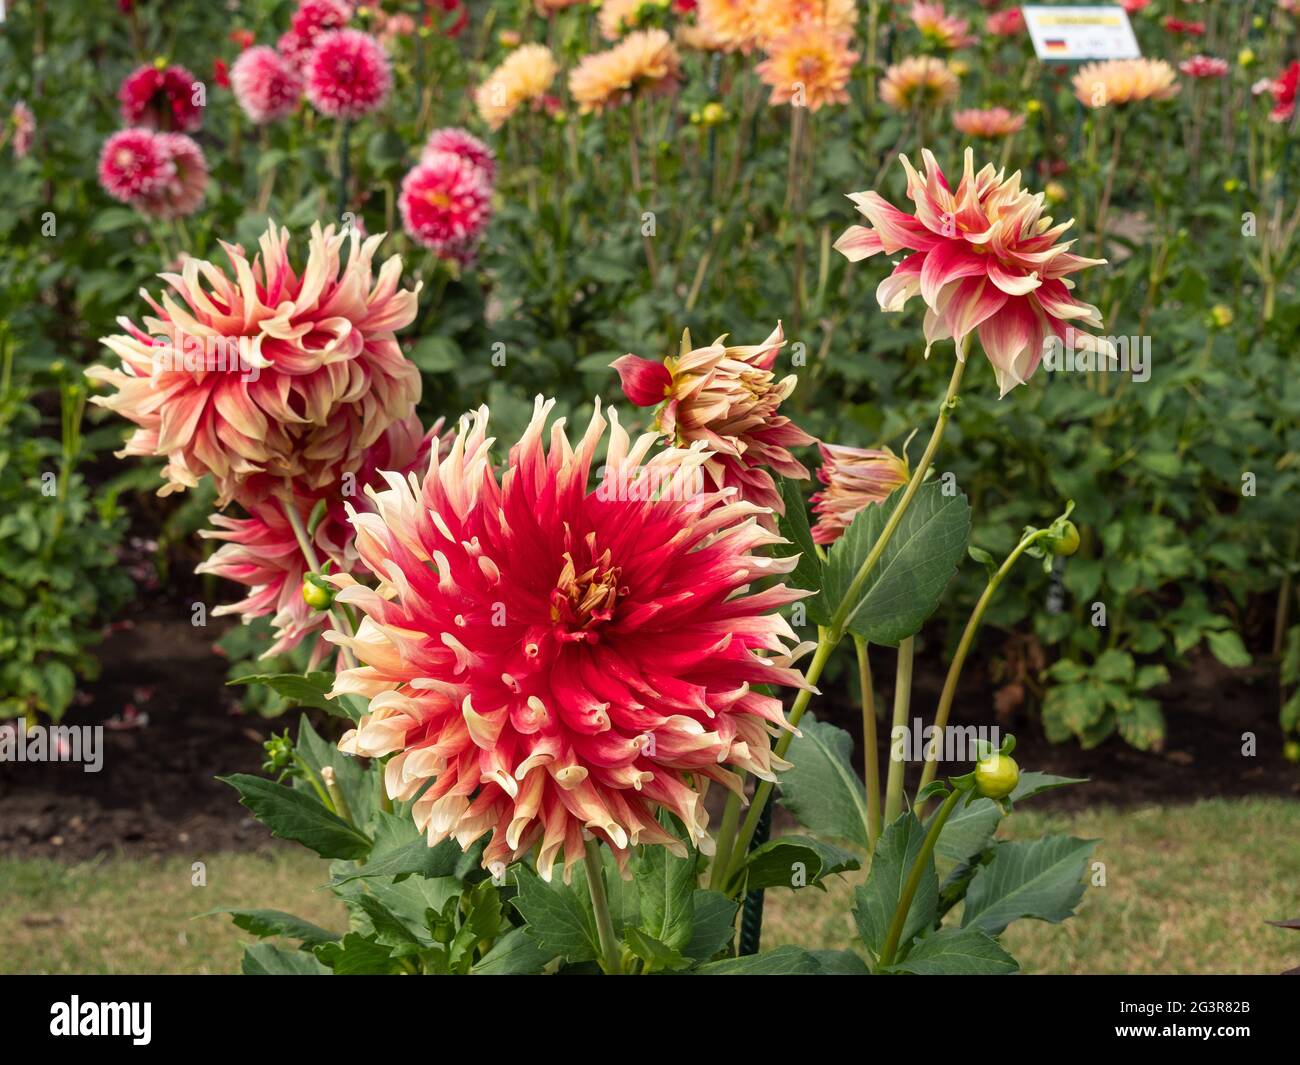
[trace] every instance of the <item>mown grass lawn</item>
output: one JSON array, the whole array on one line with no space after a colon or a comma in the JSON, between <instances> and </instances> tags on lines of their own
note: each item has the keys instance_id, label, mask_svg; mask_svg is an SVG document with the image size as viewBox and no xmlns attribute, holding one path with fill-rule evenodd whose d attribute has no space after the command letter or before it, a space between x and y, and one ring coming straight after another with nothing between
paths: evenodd
<instances>
[{"instance_id":1,"label":"mown grass lawn","mask_svg":"<svg viewBox=\"0 0 1300 1065\"><path fill-rule=\"evenodd\" d=\"M1008 932L1005 942L1029 973L1273 973L1300 964L1300 936L1265 924L1268 919L1300 916L1300 802L1271 800L1205 801L1191 806L1051 814L1020 810L1009 822L1011 836L1049 831L1102 839L1094 857L1105 864L1106 886L1088 889L1077 917L1061 926L1022 921ZM223 918L194 916L224 906L282 908L328 927L343 928L344 913L334 898L318 888L325 878L325 864L300 850L286 847L264 854L221 854L159 860L113 860L67 865L47 860L0 860L0 973L221 973L237 971L243 941L251 939ZM764 946L794 943L814 948L849 945L853 933L846 903L853 884L846 879L827 892L768 892ZM191 860L206 862L207 886L192 886Z\"/></svg>"}]
</instances>

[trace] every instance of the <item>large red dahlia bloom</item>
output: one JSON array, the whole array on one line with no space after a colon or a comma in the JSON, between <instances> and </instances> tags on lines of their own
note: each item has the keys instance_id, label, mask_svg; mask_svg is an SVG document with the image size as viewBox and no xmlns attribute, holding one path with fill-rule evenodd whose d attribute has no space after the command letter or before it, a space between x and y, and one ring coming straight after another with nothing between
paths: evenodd
<instances>
[{"instance_id":1,"label":"large red dahlia bloom","mask_svg":"<svg viewBox=\"0 0 1300 1065\"><path fill-rule=\"evenodd\" d=\"M420 371L402 355L394 333L414 319L418 291L400 290L401 260L394 255L374 277L372 261L382 235L362 240L357 232L314 225L305 270L296 273L288 256L288 231L271 226L260 240L260 253L251 263L240 246L224 245L234 277L209 262L187 257L179 274L162 274L173 292L145 298L154 313L139 326L124 317L117 320L126 332L102 340L123 362L120 370L92 366L87 375L116 387L116 394L94 400L139 425L122 454L165 456L163 493L195 486L205 473L213 475L222 507L234 497L246 504L282 490L287 480L308 494L336 483L395 420L407 417L420 396Z\"/></svg>"},{"instance_id":2,"label":"large red dahlia bloom","mask_svg":"<svg viewBox=\"0 0 1300 1065\"><path fill-rule=\"evenodd\" d=\"M923 150L924 178L901 156L908 178L907 196L915 206L915 215L907 215L872 190L849 196L871 225L849 227L834 246L851 261L910 250L878 287L876 295L883 311L899 311L918 291L927 307L924 326L928 352L935 341L953 337L960 358L965 359L965 338L977 330L980 343L993 366L1002 395L1028 380L1040 363L1046 342L1053 338L1107 351L1107 342L1066 328L1075 321L1098 328L1102 324L1098 308L1075 299L1068 275L1105 262L1069 253L1073 241L1056 243L1073 220L1057 224L1043 214L1044 196L1021 189L1019 172L1009 178L990 165L975 173L972 150L967 148L963 178L954 193L930 151Z\"/></svg>"},{"instance_id":3,"label":"large red dahlia bloom","mask_svg":"<svg viewBox=\"0 0 1300 1065\"><path fill-rule=\"evenodd\" d=\"M780 701L755 689L762 684L799 686L787 644L795 635L775 609L806 595L782 585L751 594L756 577L790 572L797 560L768 558L756 549L781 541L754 520L761 510L729 493L700 490L703 448L661 450L647 462L655 434L631 442L614 417L596 489L588 489L589 470L607 425L598 407L576 447L557 421L545 446L544 426L553 404L539 399L531 423L500 472L489 460L486 407L464 421L447 455L421 483L388 475L389 489L375 494L375 514L353 514L359 557L381 580L377 591L341 575L339 599L365 614L355 639L329 633L327 639L350 646L363 665L339 674L334 691L370 697L369 713L340 741L342 750L365 756L396 755L385 764L386 791L394 800L414 800L413 816L431 844L453 837L464 847L491 832L483 864L497 871L538 843L538 871L548 879L558 858L568 866L582 855L584 829L607 842L622 861L638 842L682 847L655 819L661 807L680 818L695 845L711 850L703 793L710 780L739 789L738 768L768 779L783 764L771 753L770 735L785 724Z\"/></svg>"}]
</instances>

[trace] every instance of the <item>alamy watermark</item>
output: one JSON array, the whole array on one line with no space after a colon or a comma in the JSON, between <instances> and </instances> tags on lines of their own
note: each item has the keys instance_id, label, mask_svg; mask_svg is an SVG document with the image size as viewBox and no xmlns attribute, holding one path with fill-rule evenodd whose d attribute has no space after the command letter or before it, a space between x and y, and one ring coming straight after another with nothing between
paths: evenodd
<instances>
[{"instance_id":1,"label":"alamy watermark","mask_svg":"<svg viewBox=\"0 0 1300 1065\"><path fill-rule=\"evenodd\" d=\"M258 380L261 369L270 364L258 351L258 337L196 336L178 330L174 337L154 336L152 343L152 372L205 372L240 373L242 381L249 384Z\"/></svg>"},{"instance_id":2,"label":"alamy watermark","mask_svg":"<svg viewBox=\"0 0 1300 1065\"><path fill-rule=\"evenodd\" d=\"M948 726L938 731L934 725L925 725L923 719L916 717L908 724L894 726L891 730L890 760L917 762L927 759L941 761L949 763L976 762L982 755L982 749L1000 749L1002 741L1000 730L997 726Z\"/></svg>"},{"instance_id":3,"label":"alamy watermark","mask_svg":"<svg viewBox=\"0 0 1300 1065\"><path fill-rule=\"evenodd\" d=\"M103 768L103 726L38 725L27 727L20 721L10 721L0 724L0 762L58 762L81 763L85 773L97 773Z\"/></svg>"},{"instance_id":4,"label":"alamy watermark","mask_svg":"<svg viewBox=\"0 0 1300 1065\"><path fill-rule=\"evenodd\" d=\"M1112 336L1096 337L1075 331L1073 327L1066 327L1064 339L1053 334L1043 340L1043 366L1049 372L1089 373L1129 373L1134 383L1144 383L1151 378L1151 336Z\"/></svg>"}]
</instances>

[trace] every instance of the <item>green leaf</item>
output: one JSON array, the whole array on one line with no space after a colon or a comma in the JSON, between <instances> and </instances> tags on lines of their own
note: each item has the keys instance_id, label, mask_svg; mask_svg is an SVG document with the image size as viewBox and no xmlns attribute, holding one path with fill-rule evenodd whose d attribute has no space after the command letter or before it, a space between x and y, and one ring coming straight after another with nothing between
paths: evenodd
<instances>
[{"instance_id":1,"label":"green leaf","mask_svg":"<svg viewBox=\"0 0 1300 1065\"><path fill-rule=\"evenodd\" d=\"M1149 750L1159 747L1163 741L1165 733L1165 721L1159 702L1152 698L1139 697L1133 699L1129 708L1117 714L1116 720L1120 734L1130 745L1140 750Z\"/></svg>"},{"instance_id":2,"label":"green leaf","mask_svg":"<svg viewBox=\"0 0 1300 1065\"><path fill-rule=\"evenodd\" d=\"M1087 783L1088 778L1072 778L1032 771L1023 771L1020 776L1017 786L1010 797L1013 802L1019 802L1047 791L1075 784Z\"/></svg>"},{"instance_id":3,"label":"green leaf","mask_svg":"<svg viewBox=\"0 0 1300 1065\"><path fill-rule=\"evenodd\" d=\"M860 955L851 950L819 950L813 952L823 975L871 975L870 968Z\"/></svg>"},{"instance_id":4,"label":"green leaf","mask_svg":"<svg viewBox=\"0 0 1300 1065\"><path fill-rule=\"evenodd\" d=\"M945 495L941 483L922 484L852 607L848 629L875 644L893 646L918 631L937 606L943 592L966 553L970 527L970 508L964 494ZM844 535L832 546L825 570L822 600L828 615L834 614L902 496L901 488L883 503L870 505L860 512Z\"/></svg>"},{"instance_id":5,"label":"green leaf","mask_svg":"<svg viewBox=\"0 0 1300 1065\"><path fill-rule=\"evenodd\" d=\"M1025 917L1058 923L1071 915L1085 889L1081 879L1087 860L1098 841L1059 836L1049 836L1038 840L1019 842L1000 842L995 849L993 860L979 870L967 892L961 927L979 929L997 936L1014 920Z\"/></svg>"},{"instance_id":6,"label":"green leaf","mask_svg":"<svg viewBox=\"0 0 1300 1065\"><path fill-rule=\"evenodd\" d=\"M662 845L649 845L640 848L632 866L637 890L642 929L651 937L675 951L685 948L691 939L694 917L694 896L697 880L695 852L691 851L686 858L675 857Z\"/></svg>"},{"instance_id":7,"label":"green leaf","mask_svg":"<svg viewBox=\"0 0 1300 1065\"><path fill-rule=\"evenodd\" d=\"M858 858L849 852L825 842L801 835L785 835L769 841L752 850L741 867L740 874L744 879L747 890L752 891L773 887L782 887L796 889L812 885L825 886L820 883L826 876L860 868L861 864Z\"/></svg>"},{"instance_id":8,"label":"green leaf","mask_svg":"<svg viewBox=\"0 0 1300 1065\"><path fill-rule=\"evenodd\" d=\"M534 938L522 928L512 928L496 942L483 958L472 966L471 973L475 975L530 975L540 973L553 956L542 949Z\"/></svg>"},{"instance_id":9,"label":"green leaf","mask_svg":"<svg viewBox=\"0 0 1300 1065\"><path fill-rule=\"evenodd\" d=\"M453 371L463 364L464 358L456 342L450 338L440 334L430 334L416 343L409 353L410 360L422 371L428 373L437 373Z\"/></svg>"},{"instance_id":10,"label":"green leaf","mask_svg":"<svg viewBox=\"0 0 1300 1065\"><path fill-rule=\"evenodd\" d=\"M1230 630L1206 632L1206 639L1212 654L1223 664L1231 668L1243 668L1251 665L1252 657L1246 649L1239 634Z\"/></svg>"},{"instance_id":11,"label":"green leaf","mask_svg":"<svg viewBox=\"0 0 1300 1065\"><path fill-rule=\"evenodd\" d=\"M349 812L349 819L356 825L369 825L376 804L376 779L383 774L379 767L368 770L362 761L339 750L335 743L324 740L315 730L304 713L300 718L295 748L302 758L319 777L323 769L328 766L334 771L337 785L343 796ZM291 783L297 790L314 789L308 781L296 776Z\"/></svg>"},{"instance_id":12,"label":"green leaf","mask_svg":"<svg viewBox=\"0 0 1300 1065\"><path fill-rule=\"evenodd\" d=\"M707 962L733 941L735 929L734 924L739 904L720 892L706 889L696 889L693 898L694 920L691 939L682 952L699 963Z\"/></svg>"},{"instance_id":13,"label":"green leaf","mask_svg":"<svg viewBox=\"0 0 1300 1065\"><path fill-rule=\"evenodd\" d=\"M900 903L903 887L920 852L926 831L914 814L908 810L885 828L877 845L867 882L856 889L854 916L860 935L872 954L878 956L885 942L894 913ZM937 914L938 882L933 860L930 855L908 912L899 945L901 951L919 933L933 924Z\"/></svg>"},{"instance_id":14,"label":"green leaf","mask_svg":"<svg viewBox=\"0 0 1300 1065\"><path fill-rule=\"evenodd\" d=\"M785 945L759 954L721 960L701 966L691 972L700 975L820 975L823 971L816 955L800 947Z\"/></svg>"},{"instance_id":15,"label":"green leaf","mask_svg":"<svg viewBox=\"0 0 1300 1065\"><path fill-rule=\"evenodd\" d=\"M339 939L339 934L331 932L303 919L281 911L269 909L215 909L199 916L229 915L237 927L259 937L282 936L300 940L310 946Z\"/></svg>"},{"instance_id":16,"label":"green leaf","mask_svg":"<svg viewBox=\"0 0 1300 1065\"><path fill-rule=\"evenodd\" d=\"M245 975L329 975L330 970L319 961L309 952L283 949L268 943L259 943L245 948L240 971Z\"/></svg>"},{"instance_id":17,"label":"green leaf","mask_svg":"<svg viewBox=\"0 0 1300 1065\"><path fill-rule=\"evenodd\" d=\"M631 952L645 963L645 972L680 971L691 967L692 962L675 948L644 932L636 927L626 928L623 934L623 941Z\"/></svg>"},{"instance_id":18,"label":"green leaf","mask_svg":"<svg viewBox=\"0 0 1300 1065\"><path fill-rule=\"evenodd\" d=\"M818 612L813 605L822 603L820 592L823 578L821 561L811 534L806 506L797 482L787 478L780 478L779 485L785 510L783 515L778 516L779 531L800 554L798 565L787 578L787 582L791 587L818 592L815 596L802 600L809 612L809 616L816 616Z\"/></svg>"},{"instance_id":19,"label":"green leaf","mask_svg":"<svg viewBox=\"0 0 1300 1065\"><path fill-rule=\"evenodd\" d=\"M454 876L462 853L458 844L449 838L430 848L425 836L416 828L412 819L380 810L372 823L373 847L365 864L357 867L355 871L334 881L337 885L352 880L379 877L400 877L412 874L428 879Z\"/></svg>"},{"instance_id":20,"label":"green leaf","mask_svg":"<svg viewBox=\"0 0 1300 1065\"><path fill-rule=\"evenodd\" d=\"M251 674L228 680L226 685L264 684L295 705L319 709L350 720L355 720L339 701L326 698L326 694L333 686L334 674L321 671L304 675L292 673L274 674Z\"/></svg>"},{"instance_id":21,"label":"green leaf","mask_svg":"<svg viewBox=\"0 0 1300 1065\"><path fill-rule=\"evenodd\" d=\"M338 941L317 946L314 951L318 959L337 975L376 975L389 974L403 971L400 963L392 957L392 949L352 931Z\"/></svg>"},{"instance_id":22,"label":"green leaf","mask_svg":"<svg viewBox=\"0 0 1300 1065\"><path fill-rule=\"evenodd\" d=\"M791 811L802 826L816 834L842 840L856 847L864 854L870 851L867 835L867 809L864 785L857 777L850 762L854 742L849 733L832 725L818 721L809 713L800 723L801 735L793 740L786 756L793 766L780 775L781 804Z\"/></svg>"},{"instance_id":23,"label":"green leaf","mask_svg":"<svg viewBox=\"0 0 1300 1065\"><path fill-rule=\"evenodd\" d=\"M945 928L917 941L905 959L888 967L885 971L911 973L921 975L1002 975L1016 972L1019 964L991 937L981 930Z\"/></svg>"},{"instance_id":24,"label":"green leaf","mask_svg":"<svg viewBox=\"0 0 1300 1065\"><path fill-rule=\"evenodd\" d=\"M936 854L958 863L964 863L985 849L991 841L1002 816L1002 809L990 799L980 798L955 810L944 824L935 846Z\"/></svg>"},{"instance_id":25,"label":"green leaf","mask_svg":"<svg viewBox=\"0 0 1300 1065\"><path fill-rule=\"evenodd\" d=\"M587 910L570 887L559 882L547 883L524 864L513 866L518 895L511 901L526 923L528 933L533 937L540 950L550 957L560 957L572 963L595 959L599 952L597 932Z\"/></svg>"},{"instance_id":26,"label":"green leaf","mask_svg":"<svg viewBox=\"0 0 1300 1065\"><path fill-rule=\"evenodd\" d=\"M297 841L323 857L353 859L364 857L372 847L370 839L328 810L312 794L248 774L235 774L230 776L217 778L239 790L241 803L269 828L274 837Z\"/></svg>"}]
</instances>

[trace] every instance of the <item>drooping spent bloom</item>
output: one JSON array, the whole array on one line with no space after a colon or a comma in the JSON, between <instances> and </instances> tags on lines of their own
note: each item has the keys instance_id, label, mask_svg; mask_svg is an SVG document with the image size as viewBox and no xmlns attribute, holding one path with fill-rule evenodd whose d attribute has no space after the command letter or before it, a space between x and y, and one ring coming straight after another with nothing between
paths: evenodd
<instances>
[{"instance_id":1,"label":"drooping spent bloom","mask_svg":"<svg viewBox=\"0 0 1300 1065\"><path fill-rule=\"evenodd\" d=\"M463 420L449 452L419 484L390 475L388 489L374 493L374 513L353 514L359 558L380 578L377 590L338 575L339 600L365 615L354 639L328 632L327 639L351 648L362 665L338 674L332 695L354 693L370 699L368 713L339 741L342 751L369 757L392 756L385 765L385 788L394 801L414 800L411 814L431 846L452 837L464 848L490 832L482 864L496 873L535 846L538 872L548 880L563 859L566 877L583 852L585 831L609 845L621 864L638 843L686 850L656 819L660 809L676 815L699 850L712 852L703 792L712 781L739 790L738 769L769 780L784 764L770 749L770 736L786 725L779 699L760 692L760 685L803 686L791 664L794 633L775 610L806 595L781 584L755 594L748 590L757 577L791 572L797 559L768 557L757 549L782 541L755 520L761 510L730 493L697 490L704 449L663 449L647 460L655 433L632 442L614 415L598 484L589 491L589 472L607 426L598 406L582 439L572 446L558 421L546 447L544 428L553 404L538 400L532 421L500 471L490 460L486 407Z\"/></svg>"},{"instance_id":2,"label":"drooping spent bloom","mask_svg":"<svg viewBox=\"0 0 1300 1065\"><path fill-rule=\"evenodd\" d=\"M856 29L857 11L854 0L756 0L752 5L752 19L754 38L760 46L769 51L769 44L789 34L799 25L810 23L821 26L832 32L852 35Z\"/></svg>"},{"instance_id":3,"label":"drooping spent bloom","mask_svg":"<svg viewBox=\"0 0 1300 1065\"><path fill-rule=\"evenodd\" d=\"M633 32L608 50L586 56L569 74L569 90L581 113L601 112L609 107L625 104L638 92L659 93L674 91L680 79L680 57L668 34L660 28Z\"/></svg>"},{"instance_id":4,"label":"drooping spent bloom","mask_svg":"<svg viewBox=\"0 0 1300 1065\"><path fill-rule=\"evenodd\" d=\"M952 117L954 127L959 131L968 135L992 140L1010 136L1022 129L1025 123L1025 115L1012 113L1002 106L989 109L971 109L955 112Z\"/></svg>"},{"instance_id":5,"label":"drooping spent bloom","mask_svg":"<svg viewBox=\"0 0 1300 1065\"><path fill-rule=\"evenodd\" d=\"M296 66L270 46L256 46L243 51L235 62L231 72L231 83L236 99L244 113L256 124L265 124L283 119L297 109L303 90L302 78Z\"/></svg>"},{"instance_id":6,"label":"drooping spent bloom","mask_svg":"<svg viewBox=\"0 0 1300 1065\"><path fill-rule=\"evenodd\" d=\"M156 145L170 164L168 178L156 187L131 200L131 204L147 216L165 220L187 217L195 212L203 203L208 181L208 168L202 149L192 138L180 133L159 133L154 135Z\"/></svg>"},{"instance_id":7,"label":"drooping spent bloom","mask_svg":"<svg viewBox=\"0 0 1300 1065\"><path fill-rule=\"evenodd\" d=\"M942 60L931 56L905 58L887 69L879 87L881 101L895 111L904 112L941 107L955 99L959 90L959 80L949 65Z\"/></svg>"},{"instance_id":8,"label":"drooping spent bloom","mask_svg":"<svg viewBox=\"0 0 1300 1065\"><path fill-rule=\"evenodd\" d=\"M381 236L362 241L356 231L313 226L306 266L300 275L290 262L288 232L272 225L260 239L260 253L251 263L240 246L224 245L234 278L215 264L187 257L180 272L160 275L172 289L158 300L144 295L153 313L143 318L143 329L125 317L117 319L125 332L102 340L122 361L121 370L93 366L86 375L116 388L115 394L94 399L139 426L121 454L165 457L163 494L196 486L204 473L213 476L220 507L237 497L244 505L283 491L287 481L306 494L336 483L395 420L407 417L420 394L420 373L402 354L393 332L414 320L418 291L400 290L401 260L392 256L375 277L371 267Z\"/></svg>"},{"instance_id":9,"label":"drooping spent bloom","mask_svg":"<svg viewBox=\"0 0 1300 1065\"><path fill-rule=\"evenodd\" d=\"M1017 36L1025 32L1026 26L1021 10L1016 6L1005 10L990 12L986 19L986 29L991 35L1008 37Z\"/></svg>"},{"instance_id":10,"label":"drooping spent bloom","mask_svg":"<svg viewBox=\"0 0 1300 1065\"><path fill-rule=\"evenodd\" d=\"M319 38L326 33L347 27L351 19L351 8L344 0L301 0L291 19L290 28L278 41L278 50L305 75L308 60Z\"/></svg>"},{"instance_id":11,"label":"drooping spent bloom","mask_svg":"<svg viewBox=\"0 0 1300 1065\"><path fill-rule=\"evenodd\" d=\"M102 147L98 167L99 183L111 197L125 203L131 203L158 189L174 176L171 161L152 129L133 128L117 131L107 139Z\"/></svg>"},{"instance_id":12,"label":"drooping spent bloom","mask_svg":"<svg viewBox=\"0 0 1300 1065\"><path fill-rule=\"evenodd\" d=\"M496 175L496 158L491 148L481 140L460 127L444 127L433 131L427 139L421 154L421 163L426 162L434 153L447 152L467 160L477 168L489 185L494 184Z\"/></svg>"},{"instance_id":13,"label":"drooping spent bloom","mask_svg":"<svg viewBox=\"0 0 1300 1065\"><path fill-rule=\"evenodd\" d=\"M420 244L435 251L442 251L452 246L458 247L477 240L490 218L491 187L481 170L470 160L448 152L425 153L422 161L407 174L403 180L398 202L406 232Z\"/></svg>"},{"instance_id":14,"label":"drooping spent bloom","mask_svg":"<svg viewBox=\"0 0 1300 1065\"><path fill-rule=\"evenodd\" d=\"M480 116L493 131L498 130L522 104L539 107L559 72L559 67L550 49L540 44L526 44L513 51L475 91L475 103Z\"/></svg>"},{"instance_id":15,"label":"drooping spent bloom","mask_svg":"<svg viewBox=\"0 0 1300 1065\"><path fill-rule=\"evenodd\" d=\"M910 10L910 17L915 27L927 41L936 47L945 50L953 50L971 45L978 39L969 32L969 21L947 13L943 3L916 0Z\"/></svg>"},{"instance_id":16,"label":"drooping spent bloom","mask_svg":"<svg viewBox=\"0 0 1300 1065\"><path fill-rule=\"evenodd\" d=\"M362 453L357 471L346 471L340 482L310 493L294 492L292 499L270 498L248 504L245 519L219 514L211 515L212 529L200 531L200 537L224 542L195 572L209 574L246 586L250 590L244 600L215 607L213 616L236 615L246 622L270 614L276 640L261 657L269 657L290 651L306 637L327 627L328 615L314 610L303 600L301 589L309 568L284 508L291 505L305 529L321 500L325 505L312 537L312 545L320 564L331 563L333 572L355 572L358 562L346 507L349 501L361 510L369 510L371 501L363 489L383 484L379 471L395 471L399 476L422 475L428 467L430 451L436 449L442 421L424 434L416 413L392 423L376 443ZM319 641L313 646L312 667L324 657L329 645Z\"/></svg>"},{"instance_id":17,"label":"drooping spent bloom","mask_svg":"<svg viewBox=\"0 0 1300 1065\"><path fill-rule=\"evenodd\" d=\"M1071 80L1078 100L1086 106L1095 109L1149 100L1166 100L1179 92L1175 70L1165 60L1139 59L1110 60L1085 64Z\"/></svg>"},{"instance_id":18,"label":"drooping spent bloom","mask_svg":"<svg viewBox=\"0 0 1300 1065\"><path fill-rule=\"evenodd\" d=\"M863 449L818 443L823 461L817 475L825 488L812 496L811 505L818 518L812 532L813 542L823 545L831 544L840 538L859 512L870 504L882 502L898 488L907 483L910 473L906 460L897 456L889 449Z\"/></svg>"},{"instance_id":19,"label":"drooping spent bloom","mask_svg":"<svg viewBox=\"0 0 1300 1065\"><path fill-rule=\"evenodd\" d=\"M1289 122L1295 113L1297 89L1300 84L1300 61L1293 61L1278 77L1269 84L1268 89L1273 98L1274 106L1269 116L1270 120L1276 123Z\"/></svg>"},{"instance_id":20,"label":"drooping spent bloom","mask_svg":"<svg viewBox=\"0 0 1300 1065\"><path fill-rule=\"evenodd\" d=\"M35 117L29 106L22 100L18 100L11 111L10 121L12 128L12 147L15 158L24 158L29 154L36 127Z\"/></svg>"},{"instance_id":21,"label":"drooping spent bloom","mask_svg":"<svg viewBox=\"0 0 1300 1065\"><path fill-rule=\"evenodd\" d=\"M777 410L793 391L798 379L792 374L778 381L773 371L778 351L785 344L781 323L761 345L727 347L724 335L708 346L683 352L659 362L628 354L611 364L619 374L625 394L638 407L658 406L655 423L676 447L685 447L701 440L711 453L704 467L715 488L736 487L741 498L778 513L785 509L770 470L788 478L806 479L810 474L788 449L815 444L815 440Z\"/></svg>"},{"instance_id":22,"label":"drooping spent bloom","mask_svg":"<svg viewBox=\"0 0 1300 1065\"><path fill-rule=\"evenodd\" d=\"M1229 66L1226 60L1220 58L1203 55L1196 55L1180 63L1179 68L1181 72L1190 77L1197 79L1212 79L1225 77L1229 72Z\"/></svg>"},{"instance_id":23,"label":"drooping spent bloom","mask_svg":"<svg viewBox=\"0 0 1300 1065\"><path fill-rule=\"evenodd\" d=\"M699 0L697 15L698 28L707 39L716 42L721 49L730 52L739 51L747 55L759 41L753 0Z\"/></svg>"},{"instance_id":24,"label":"drooping spent bloom","mask_svg":"<svg viewBox=\"0 0 1300 1065\"><path fill-rule=\"evenodd\" d=\"M972 149L965 149L963 178L954 193L930 151L923 150L925 176L917 172L906 157L901 157L908 178L907 195L915 207L915 216L906 214L872 190L850 196L870 225L850 227L834 245L851 261L909 251L877 288L877 298L883 311L899 311L918 292L927 308L924 325L928 353L934 341L953 337L960 359L965 357L966 337L975 332L994 369L1002 395L1028 380L1042 359L1045 341L1067 337L1076 349L1108 350L1107 343L1073 330L1074 321L1098 328L1102 323L1098 308L1075 299L1069 275L1105 261L1077 256L1068 250L1073 242L1056 243L1072 222L1057 224L1043 214L1044 198L1021 188L1019 172L1009 178L989 164L975 173Z\"/></svg>"},{"instance_id":25,"label":"drooping spent bloom","mask_svg":"<svg viewBox=\"0 0 1300 1065\"><path fill-rule=\"evenodd\" d=\"M357 30L343 29L321 35L312 50L306 66L306 94L313 107L327 116L342 119L357 119L381 107L393 86L389 58L375 36Z\"/></svg>"},{"instance_id":26,"label":"drooping spent bloom","mask_svg":"<svg viewBox=\"0 0 1300 1065\"><path fill-rule=\"evenodd\" d=\"M826 104L848 103L847 88L853 65L860 56L850 49L851 35L833 30L814 22L801 22L782 36L766 43L767 58L755 68L761 80L773 89L769 103L774 106L787 103L808 108L813 113Z\"/></svg>"},{"instance_id":27,"label":"drooping spent bloom","mask_svg":"<svg viewBox=\"0 0 1300 1065\"><path fill-rule=\"evenodd\" d=\"M154 64L139 67L123 80L118 92L123 121L129 126L181 132L191 132L199 129L203 122L202 83L187 69L178 65L168 65L160 60Z\"/></svg>"}]
</instances>

